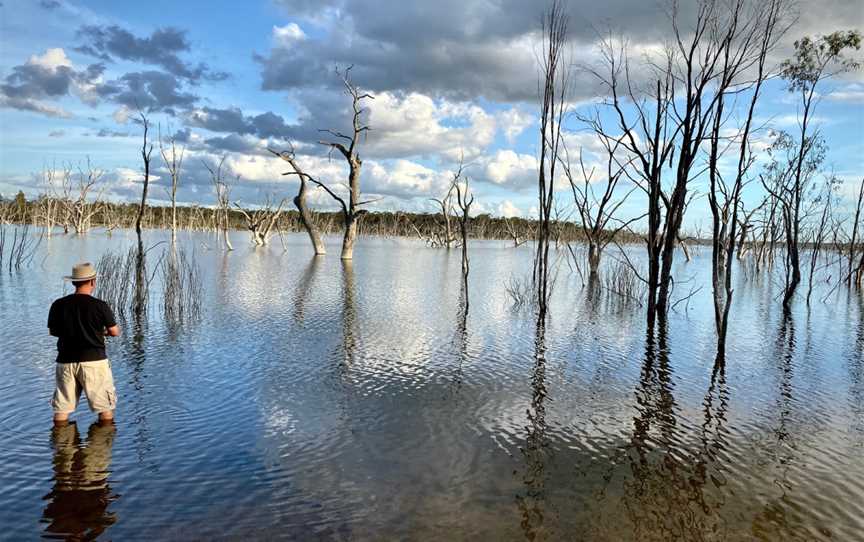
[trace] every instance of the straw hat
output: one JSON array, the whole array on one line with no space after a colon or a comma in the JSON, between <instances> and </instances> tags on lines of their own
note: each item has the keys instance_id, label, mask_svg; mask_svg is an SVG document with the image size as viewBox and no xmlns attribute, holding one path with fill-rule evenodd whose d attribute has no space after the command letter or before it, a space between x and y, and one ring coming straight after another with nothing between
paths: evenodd
<instances>
[{"instance_id":1,"label":"straw hat","mask_svg":"<svg viewBox=\"0 0 864 542\"><path fill-rule=\"evenodd\" d=\"M95 267L90 262L86 262L75 264L72 269L72 274L68 276L64 276L64 279L74 282L79 282L88 281L96 278L97 274Z\"/></svg>"}]
</instances>

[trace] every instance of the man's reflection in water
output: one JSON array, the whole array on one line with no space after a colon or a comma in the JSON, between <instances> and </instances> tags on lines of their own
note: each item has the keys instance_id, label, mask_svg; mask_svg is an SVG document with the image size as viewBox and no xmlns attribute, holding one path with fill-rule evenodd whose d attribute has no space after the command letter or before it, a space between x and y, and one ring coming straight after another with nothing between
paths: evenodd
<instances>
[{"instance_id":1,"label":"man's reflection in water","mask_svg":"<svg viewBox=\"0 0 864 542\"><path fill-rule=\"evenodd\" d=\"M48 524L45 530L47 536L77 540L95 539L117 520L115 514L108 512L106 507L118 497L112 494L108 478L116 429L114 423L96 422L89 427L86 443L82 446L76 422L52 428L51 441L54 452L54 488L44 499L48 501L43 514L43 522Z\"/></svg>"}]
</instances>

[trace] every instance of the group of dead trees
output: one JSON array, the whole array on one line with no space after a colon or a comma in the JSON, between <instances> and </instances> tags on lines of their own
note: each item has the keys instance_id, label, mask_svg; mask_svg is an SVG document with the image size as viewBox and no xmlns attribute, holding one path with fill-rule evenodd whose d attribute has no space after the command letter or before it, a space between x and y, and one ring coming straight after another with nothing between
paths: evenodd
<instances>
[{"instance_id":1,"label":"group of dead trees","mask_svg":"<svg viewBox=\"0 0 864 542\"><path fill-rule=\"evenodd\" d=\"M644 218L647 272L630 266L647 287L647 319L649 328L666 321L676 283L672 271L677 246L682 242L682 220L695 192L690 188L695 178L707 179L712 223L712 281L719 359L723 359L731 303L733 261L756 245L758 259L781 244L785 255L784 306L787 310L801 279L802 242L811 247L809 299L820 250L832 232L836 241L841 229L831 221L832 182L818 198L809 196L824 157L824 145L812 119L821 80L859 66L844 56L844 51L860 48L861 35L856 30L797 40L793 58L775 67L768 61L793 22L789 0L699 0L689 25L673 1L668 12L672 35L660 53L633 63L626 39L608 34L600 41L601 64L585 68L602 89L603 101L588 112L572 115L593 134L601 150L597 165L587 167L581 150L569 152L561 137L561 124L569 115L566 98L571 82L568 65L560 60L567 38L567 16L560 1L554 0L543 19L543 52L538 58L541 80L539 170L539 214L535 274L541 315L545 310L553 184L558 163L569 184L588 248L589 278L597 275L603 250L624 230ZM784 134L774 140L771 163L759 173L753 144L756 108L767 80L780 76L799 99L799 131L796 137ZM845 281L860 280L864 258L854 261L864 191L863 187L849 242ZM623 221L615 215L634 190L642 193L647 201L644 213ZM749 184L760 185L768 194L759 207L747 209L742 195ZM721 167L722 158L731 157L735 167Z\"/></svg>"},{"instance_id":2,"label":"group of dead trees","mask_svg":"<svg viewBox=\"0 0 864 542\"><path fill-rule=\"evenodd\" d=\"M299 177L299 191L293 200L300 214L303 225L309 236L316 255L324 255L326 251L320 232L312 218L307 199L309 184L322 188L340 206L344 230L341 254L341 260L352 260L360 220L367 211L362 207L377 200L361 200L360 181L362 162L359 153L359 146L370 127L366 124L364 102L375 98L371 94L363 92L350 79L350 66L342 72L336 72L341 77L344 88L351 101L351 128L347 134L339 130L327 129L323 130L330 138L319 141L321 145L328 147L330 155L337 153L344 159L348 167L347 184L347 197L340 194L323 181L305 171L297 161L293 146L281 151L269 149L271 153L285 161L292 169L282 175Z\"/></svg>"}]
</instances>

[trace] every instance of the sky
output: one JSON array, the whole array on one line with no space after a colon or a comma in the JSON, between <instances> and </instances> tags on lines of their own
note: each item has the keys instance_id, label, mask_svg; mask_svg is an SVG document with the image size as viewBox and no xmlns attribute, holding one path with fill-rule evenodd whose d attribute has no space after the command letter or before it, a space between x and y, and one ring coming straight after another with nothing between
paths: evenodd
<instances>
[{"instance_id":1,"label":"sky","mask_svg":"<svg viewBox=\"0 0 864 542\"><path fill-rule=\"evenodd\" d=\"M216 200L205 166L224 158L232 178L237 178L231 199L247 206L295 195L297 178L282 175L288 167L266 150L293 147L304 170L340 190L346 175L345 162L318 143L324 129L344 130L350 119L350 104L336 70L351 66L352 81L375 97L365 101L368 136L361 141L362 192L374 200L372 210L435 211L431 198L443 195L462 156L475 196L474 213L528 217L536 215L538 124L538 35L543 3L520 0L353 1L345 0L156 1L136 2L44 0L0 0L0 194L11 196L21 189L30 197L46 191L39 173L47 167L86 167L87 161L104 172L100 192L114 201L139 199L143 174L138 110L146 110L156 134L173 135L185 148L179 201L211 206ZM569 58L573 68L572 109L583 114L594 110L602 98L597 83L584 68L599 63L598 36L608 29L627 37L632 51L655 49L670 38L671 26L663 2L573 0L566 2L570 33ZM847 210L864 173L864 75L858 71L824 82L815 118L830 148L823 169L844 181L837 193ZM788 15L796 20L771 58L774 67L791 53L795 38L851 29L864 30L864 9L859 0L802 1ZM771 80L759 102L757 140L770 141L771 130L794 130L799 108L781 80ZM566 122L568 151L583 149L589 165L601 165L597 141L573 116ZM696 179L691 189L698 195L688 210L684 228L690 231L706 231L710 223L704 180ZM168 177L157 147L153 154L153 203L166 202ZM624 219L642 214L645 199L637 191L619 211ZM310 198L317 209L336 209L334 202L319 188ZM564 217L573 201L563 181L557 196ZM754 185L746 194L750 206L761 198ZM681 2L682 18L692 13L692 2Z\"/></svg>"}]
</instances>

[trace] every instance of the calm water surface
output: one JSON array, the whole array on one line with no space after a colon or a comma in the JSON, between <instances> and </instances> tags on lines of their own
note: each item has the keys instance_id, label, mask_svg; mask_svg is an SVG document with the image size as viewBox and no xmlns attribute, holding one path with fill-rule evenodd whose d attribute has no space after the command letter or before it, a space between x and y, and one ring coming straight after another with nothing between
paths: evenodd
<instances>
[{"instance_id":1,"label":"calm water surface","mask_svg":"<svg viewBox=\"0 0 864 542\"><path fill-rule=\"evenodd\" d=\"M529 311L512 311L503 284L530 271L532 249L495 242L472 242L468 316L464 317L458 251L435 250L407 240L362 239L351 265L341 263L335 239L328 257L314 259L302 235L257 251L238 232L233 253L220 252L212 236L183 234L182 241L202 265L205 289L202 320L177 327L163 323L156 286L148 320L123 323L124 335L109 345L119 399L116 428L99 427L83 400L70 427L52 430L49 401L53 388L54 344L45 327L49 303L70 289L59 279L77 259L96 260L107 249L125 249L133 239L124 232L81 238L57 236L43 243L30 269L0 276L0 370L0 538L201 539L472 540L862 540L864 534L864 300L842 292L798 306L790 319L782 318L776 285L767 277L749 279L737 273L726 370L712 374L714 339L707 249L678 270L680 292L704 284L688 305L679 304L664 338L646 340L643 309L623 306L613 295L592 295L565 266L558 279L548 324L540 329ZM149 231L151 245L165 235Z\"/></svg>"}]
</instances>

